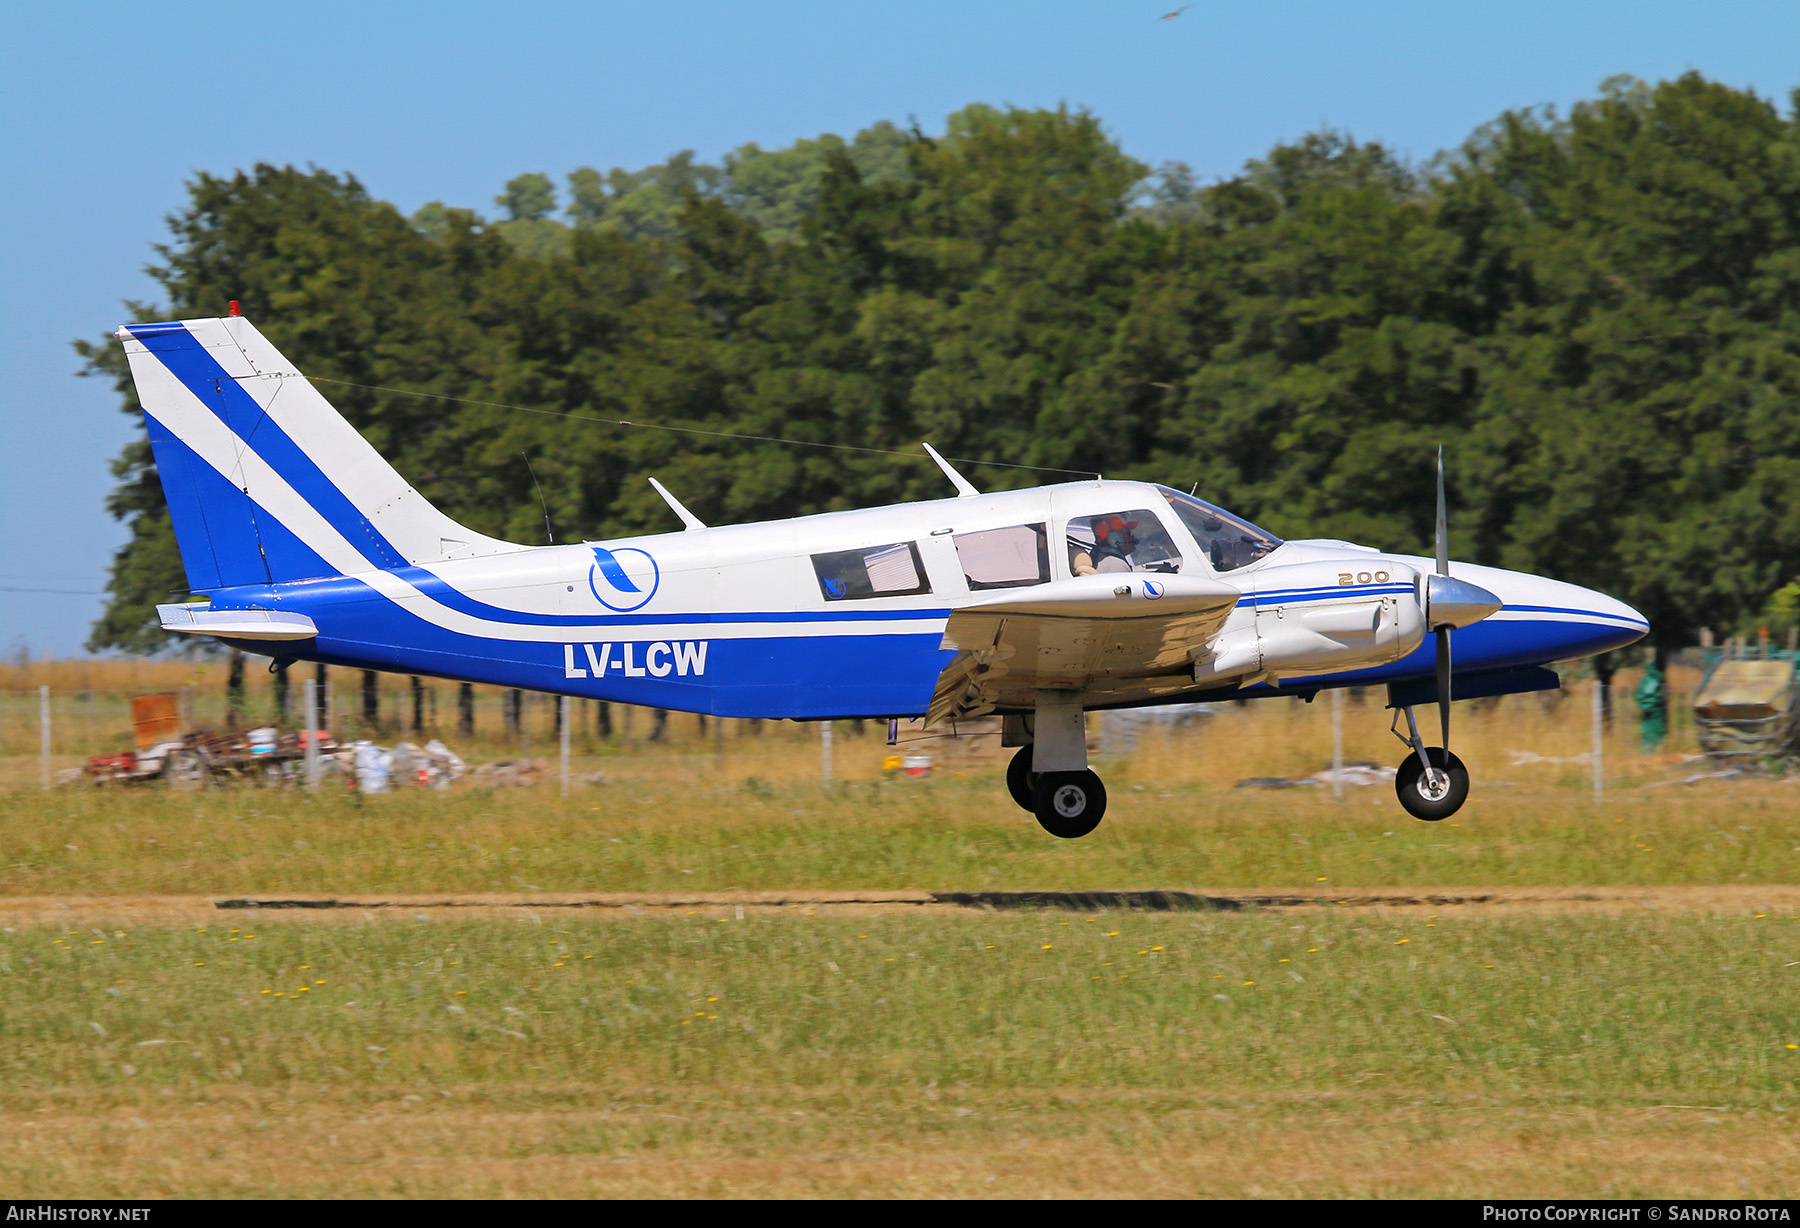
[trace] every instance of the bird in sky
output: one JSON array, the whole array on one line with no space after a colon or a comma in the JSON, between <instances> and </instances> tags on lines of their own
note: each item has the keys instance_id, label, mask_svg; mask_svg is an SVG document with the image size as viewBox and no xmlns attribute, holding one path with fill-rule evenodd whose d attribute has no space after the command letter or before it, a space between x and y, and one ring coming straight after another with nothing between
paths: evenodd
<instances>
[{"instance_id":1,"label":"bird in sky","mask_svg":"<svg viewBox=\"0 0 1800 1228\"><path fill-rule=\"evenodd\" d=\"M1155 20L1162 21L1170 21L1177 18L1188 9L1192 7L1190 3L1179 8L1165 13Z\"/></svg>"}]
</instances>

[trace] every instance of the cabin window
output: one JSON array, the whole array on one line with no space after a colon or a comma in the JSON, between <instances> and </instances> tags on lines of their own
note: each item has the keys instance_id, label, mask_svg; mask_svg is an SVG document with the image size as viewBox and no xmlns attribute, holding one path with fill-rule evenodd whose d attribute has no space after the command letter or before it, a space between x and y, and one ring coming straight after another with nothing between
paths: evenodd
<instances>
[{"instance_id":1,"label":"cabin window","mask_svg":"<svg viewBox=\"0 0 1800 1228\"><path fill-rule=\"evenodd\" d=\"M1050 579L1046 527L1042 522L955 535L953 539L969 588L974 591L1029 586L1045 583Z\"/></svg>"},{"instance_id":2,"label":"cabin window","mask_svg":"<svg viewBox=\"0 0 1800 1228\"><path fill-rule=\"evenodd\" d=\"M853 600L880 597L925 594L931 591L915 542L893 544L813 555L812 561L822 594L827 601Z\"/></svg>"},{"instance_id":3,"label":"cabin window","mask_svg":"<svg viewBox=\"0 0 1800 1228\"><path fill-rule=\"evenodd\" d=\"M1194 497L1171 489L1159 488L1185 526L1189 529L1216 572L1228 572L1256 561L1282 544L1281 539L1234 515Z\"/></svg>"},{"instance_id":4,"label":"cabin window","mask_svg":"<svg viewBox=\"0 0 1800 1228\"><path fill-rule=\"evenodd\" d=\"M1067 541L1071 573L1076 576L1136 571L1175 573L1181 570L1181 555L1173 540L1156 515L1145 508L1072 518L1068 524Z\"/></svg>"}]
</instances>

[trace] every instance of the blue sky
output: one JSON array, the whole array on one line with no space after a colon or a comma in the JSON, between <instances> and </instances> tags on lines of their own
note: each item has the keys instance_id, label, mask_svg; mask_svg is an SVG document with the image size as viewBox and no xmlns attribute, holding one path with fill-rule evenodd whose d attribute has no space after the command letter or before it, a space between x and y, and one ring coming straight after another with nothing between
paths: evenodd
<instances>
[{"instance_id":1,"label":"blue sky","mask_svg":"<svg viewBox=\"0 0 1800 1228\"><path fill-rule=\"evenodd\" d=\"M938 131L946 114L969 103L1087 107L1138 160L1186 160L1205 182L1232 173L1275 143L1327 125L1426 159L1508 108L1581 100L1614 73L1658 80L1692 70L1780 102L1800 83L1800 4L1591 0L1581 3L1193 3L1174 21L1155 20L1174 3L983 3L539 4L383 3L284 5L33 4L12 0L0 8L0 276L5 326L0 342L0 652L75 656L99 607L107 560L125 534L103 511L110 460L135 430L104 383L73 379L72 337L98 337L122 321L121 300L157 297L143 270L195 171L224 174L262 160L345 171L408 211L433 198L487 212L506 179L529 169L561 178L578 165L637 167L689 147L709 161L750 140L769 147L887 119Z\"/></svg>"}]
</instances>

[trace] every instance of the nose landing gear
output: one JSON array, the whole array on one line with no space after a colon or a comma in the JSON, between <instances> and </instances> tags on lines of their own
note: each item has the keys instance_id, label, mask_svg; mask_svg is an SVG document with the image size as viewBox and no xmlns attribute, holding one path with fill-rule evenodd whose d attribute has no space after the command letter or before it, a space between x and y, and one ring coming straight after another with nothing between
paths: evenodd
<instances>
[{"instance_id":1,"label":"nose landing gear","mask_svg":"<svg viewBox=\"0 0 1800 1228\"><path fill-rule=\"evenodd\" d=\"M1457 812L1465 802L1470 788L1470 775L1460 759L1443 747L1425 747L1419 734L1411 706L1402 709L1409 725L1410 738L1399 734L1396 726L1390 730L1413 751L1399 764L1395 781L1396 794L1402 807L1415 818L1431 822L1442 820ZM1398 722L1400 713L1396 712L1394 727Z\"/></svg>"}]
</instances>

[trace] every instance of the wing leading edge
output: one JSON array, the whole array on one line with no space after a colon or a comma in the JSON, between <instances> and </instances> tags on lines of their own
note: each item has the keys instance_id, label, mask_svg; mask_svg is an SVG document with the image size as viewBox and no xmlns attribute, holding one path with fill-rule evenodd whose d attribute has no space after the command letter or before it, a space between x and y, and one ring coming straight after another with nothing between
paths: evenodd
<instances>
[{"instance_id":1,"label":"wing leading edge","mask_svg":"<svg viewBox=\"0 0 1800 1228\"><path fill-rule=\"evenodd\" d=\"M1240 590L1211 579L1137 572L1079 577L1024 589L1000 590L958 609L949 619L942 648L956 653L938 679L925 723L983 715L997 708L1031 709L1039 689L1082 693L1102 690L1119 698L1141 692L1145 697L1193 687L1193 656L1217 636L1241 597Z\"/></svg>"}]
</instances>

